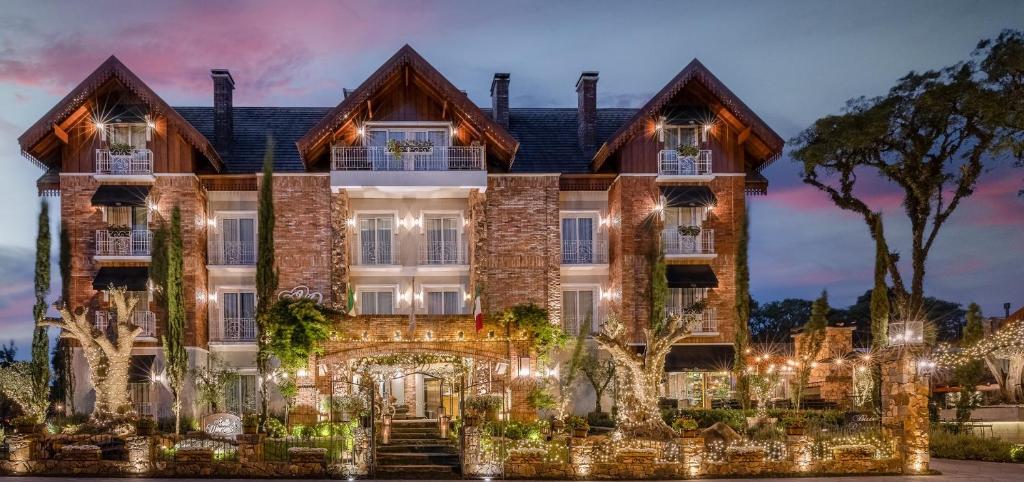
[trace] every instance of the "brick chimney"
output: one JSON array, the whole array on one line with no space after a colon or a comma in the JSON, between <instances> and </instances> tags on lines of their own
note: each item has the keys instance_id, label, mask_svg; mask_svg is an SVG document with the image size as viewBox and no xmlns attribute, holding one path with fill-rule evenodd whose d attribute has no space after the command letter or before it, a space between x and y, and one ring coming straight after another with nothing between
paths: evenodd
<instances>
[{"instance_id":1,"label":"brick chimney","mask_svg":"<svg viewBox=\"0 0 1024 482\"><path fill-rule=\"evenodd\" d=\"M213 69L210 74L214 84L214 107L213 111L214 133L214 145L219 150L229 150L232 144L233 136L233 99L234 81L228 69Z\"/></svg>"},{"instance_id":2,"label":"brick chimney","mask_svg":"<svg viewBox=\"0 0 1024 482\"><path fill-rule=\"evenodd\" d=\"M576 91L578 95L578 140L580 149L586 154L592 153L596 148L596 89L598 78L598 71L583 71L576 84Z\"/></svg>"},{"instance_id":3,"label":"brick chimney","mask_svg":"<svg viewBox=\"0 0 1024 482\"><path fill-rule=\"evenodd\" d=\"M509 126L509 93L510 73L495 73L491 86L490 91L492 102L492 116L495 121L503 127L507 129Z\"/></svg>"}]
</instances>

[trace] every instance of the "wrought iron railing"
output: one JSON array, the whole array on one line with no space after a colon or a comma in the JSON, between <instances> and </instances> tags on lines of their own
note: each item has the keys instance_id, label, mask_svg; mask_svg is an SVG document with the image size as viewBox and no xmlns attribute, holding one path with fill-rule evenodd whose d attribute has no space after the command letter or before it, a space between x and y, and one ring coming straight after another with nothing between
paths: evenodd
<instances>
[{"instance_id":1,"label":"wrought iron railing","mask_svg":"<svg viewBox=\"0 0 1024 482\"><path fill-rule=\"evenodd\" d=\"M395 265L400 264L399 260L400 249L397 236L393 235L388 239L382 240L376 237L369 239L360 238L358 242L353 244L354 251L352 262L353 265Z\"/></svg>"},{"instance_id":2,"label":"wrought iron railing","mask_svg":"<svg viewBox=\"0 0 1024 482\"><path fill-rule=\"evenodd\" d=\"M252 342L256 340L256 324L254 318L242 317L229 317L223 319L221 324L211 323L211 329L210 340L216 342Z\"/></svg>"},{"instance_id":3,"label":"wrought iron railing","mask_svg":"<svg viewBox=\"0 0 1024 482\"><path fill-rule=\"evenodd\" d=\"M700 150L697 155L690 155L684 156L679 154L677 150L673 149L660 150L658 162L659 170L659 174L663 175L686 176L695 176L708 175L712 174L711 150Z\"/></svg>"},{"instance_id":4,"label":"wrought iron railing","mask_svg":"<svg viewBox=\"0 0 1024 482\"><path fill-rule=\"evenodd\" d=\"M151 150L147 149L134 149L129 153L125 154L119 153L113 153L108 149L96 149L95 173L106 175L148 175L153 173L153 154Z\"/></svg>"},{"instance_id":5,"label":"wrought iron railing","mask_svg":"<svg viewBox=\"0 0 1024 482\"><path fill-rule=\"evenodd\" d=\"M681 234L677 227L671 227L663 230L662 237L665 255L694 255L715 254L714 237L714 229L701 229L697 235Z\"/></svg>"},{"instance_id":6,"label":"wrought iron railing","mask_svg":"<svg viewBox=\"0 0 1024 482\"><path fill-rule=\"evenodd\" d=\"M666 309L666 315L670 317L677 316L696 316L700 320L692 328L691 333L697 335L718 333L717 309L713 308L696 309L690 309L673 306L668 306Z\"/></svg>"},{"instance_id":7,"label":"wrought iron railing","mask_svg":"<svg viewBox=\"0 0 1024 482\"><path fill-rule=\"evenodd\" d=\"M575 265L604 264L608 264L608 248L606 239L600 237L587 240L562 240L562 264Z\"/></svg>"},{"instance_id":8,"label":"wrought iron railing","mask_svg":"<svg viewBox=\"0 0 1024 482\"><path fill-rule=\"evenodd\" d=\"M485 165L485 151L483 146L454 146L448 147L438 146L400 152L396 154L381 146L366 147L358 146L333 146L332 151L332 169L342 171L358 170L369 171L437 171L460 170L483 170Z\"/></svg>"},{"instance_id":9,"label":"wrought iron railing","mask_svg":"<svg viewBox=\"0 0 1024 482\"><path fill-rule=\"evenodd\" d=\"M463 245L456 241L433 241L425 238L420 240L420 245L418 259L418 264L425 266L448 265L462 265L467 264L467 250Z\"/></svg>"},{"instance_id":10,"label":"wrought iron railing","mask_svg":"<svg viewBox=\"0 0 1024 482\"><path fill-rule=\"evenodd\" d=\"M121 230L106 229L96 231L96 256L149 256L151 253L152 232L148 230Z\"/></svg>"},{"instance_id":11,"label":"wrought iron railing","mask_svg":"<svg viewBox=\"0 0 1024 482\"><path fill-rule=\"evenodd\" d=\"M255 243L252 241L226 241L213 239L208 247L209 265L228 266L243 266L255 264Z\"/></svg>"},{"instance_id":12,"label":"wrought iron railing","mask_svg":"<svg viewBox=\"0 0 1024 482\"><path fill-rule=\"evenodd\" d=\"M132 313L131 322L143 330L139 336L148 337L156 337L156 330L155 315L153 312L144 310L137 310ZM116 323L117 317L116 312L110 311L95 311L94 326L99 330L105 332L109 332Z\"/></svg>"}]
</instances>

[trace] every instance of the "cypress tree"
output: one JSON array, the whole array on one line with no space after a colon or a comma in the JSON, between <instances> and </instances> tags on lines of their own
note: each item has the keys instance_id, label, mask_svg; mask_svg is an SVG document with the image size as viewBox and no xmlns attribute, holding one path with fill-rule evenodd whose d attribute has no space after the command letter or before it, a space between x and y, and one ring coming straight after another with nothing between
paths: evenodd
<instances>
[{"instance_id":1,"label":"cypress tree","mask_svg":"<svg viewBox=\"0 0 1024 482\"><path fill-rule=\"evenodd\" d=\"M736 323L736 330L734 342L734 359L733 374L736 381L736 389L737 397L744 409L749 408L750 400L750 388L746 370L746 358L750 340L749 328L750 306L748 253L749 235L749 220L746 206L744 206L743 218L738 235L735 262L735 283L736 297L735 301Z\"/></svg>"},{"instance_id":2,"label":"cypress tree","mask_svg":"<svg viewBox=\"0 0 1024 482\"><path fill-rule=\"evenodd\" d=\"M53 386L50 398L54 403L65 403L65 414L75 414L74 399L74 390L75 382L72 362L73 348L67 339L59 338L51 361L54 374ZM69 232L64 221L62 219L59 235L59 270L61 281L61 301L66 304L70 298L71 245Z\"/></svg>"},{"instance_id":3,"label":"cypress tree","mask_svg":"<svg viewBox=\"0 0 1024 482\"><path fill-rule=\"evenodd\" d=\"M887 346L888 324L890 313L889 289L886 283L886 275L888 271L888 254L883 235L883 226L882 217L878 215L875 221L876 258L874 268L874 284L871 294L870 304L872 351L878 353ZM875 410L880 413L881 409L881 364L877 364L872 367L872 400Z\"/></svg>"},{"instance_id":4,"label":"cypress tree","mask_svg":"<svg viewBox=\"0 0 1024 482\"><path fill-rule=\"evenodd\" d=\"M166 376L172 396L172 410L175 416L175 433L180 433L181 394L188 365L188 357L185 348L185 306L183 276L184 262L180 207L175 206L172 212L171 223L167 239L166 250L167 267L165 292L167 304L167 329L162 338Z\"/></svg>"},{"instance_id":5,"label":"cypress tree","mask_svg":"<svg viewBox=\"0 0 1024 482\"><path fill-rule=\"evenodd\" d=\"M974 359L954 368L954 376L957 383L960 387L960 397L956 405L956 418L959 423L969 422L971 413L975 405L975 398L976 387L983 379L986 369L983 359ZM980 308L976 303L970 303L966 315L966 322L960 343L961 350L976 344L983 339L984 333L982 322L982 316Z\"/></svg>"},{"instance_id":6,"label":"cypress tree","mask_svg":"<svg viewBox=\"0 0 1024 482\"><path fill-rule=\"evenodd\" d=\"M652 266L651 293L651 313L650 326L655 333L659 333L665 324L666 318L666 307L668 295L667 276L667 268L664 253L659 242L653 244L657 247L652 254L653 261Z\"/></svg>"},{"instance_id":7,"label":"cypress tree","mask_svg":"<svg viewBox=\"0 0 1024 482\"><path fill-rule=\"evenodd\" d=\"M268 390L270 351L270 325L269 314L278 286L278 274L275 266L274 233L275 218L273 202L273 169L274 159L272 138L268 137L264 160L263 171L258 202L258 252L256 272L257 317L257 339L258 343L257 368L262 383L260 392L261 402L260 428L263 429L269 410L269 394Z\"/></svg>"},{"instance_id":8,"label":"cypress tree","mask_svg":"<svg viewBox=\"0 0 1024 482\"><path fill-rule=\"evenodd\" d=\"M811 309L811 316L804 327L800 350L798 354L799 362L801 363L793 396L794 407L800 409L804 389L809 379L811 368L823 346L827 322L827 318L830 308L828 303L827 292L823 291L820 297L813 302Z\"/></svg>"},{"instance_id":9,"label":"cypress tree","mask_svg":"<svg viewBox=\"0 0 1024 482\"><path fill-rule=\"evenodd\" d=\"M44 198L41 203L38 221L38 230L36 246L36 257L34 283L35 304L33 308L33 318L35 325L33 334L31 367L32 375L32 389L33 397L37 400L49 400L49 381L50 377L49 362L49 347L48 328L40 323L46 315L47 308L46 297L49 293L51 276L50 263L51 236L49 226L48 205Z\"/></svg>"}]
</instances>

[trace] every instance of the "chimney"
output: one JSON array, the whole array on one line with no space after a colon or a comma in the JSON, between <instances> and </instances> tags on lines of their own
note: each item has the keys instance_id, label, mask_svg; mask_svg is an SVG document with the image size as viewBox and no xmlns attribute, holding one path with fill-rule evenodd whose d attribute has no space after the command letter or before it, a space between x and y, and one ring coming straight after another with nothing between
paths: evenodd
<instances>
[{"instance_id":1,"label":"chimney","mask_svg":"<svg viewBox=\"0 0 1024 482\"><path fill-rule=\"evenodd\" d=\"M596 148L596 87L598 79L598 71L583 71L576 84L576 91L578 95L578 140L580 149L586 154L592 153Z\"/></svg>"},{"instance_id":2,"label":"chimney","mask_svg":"<svg viewBox=\"0 0 1024 482\"><path fill-rule=\"evenodd\" d=\"M492 117L498 124L507 129L509 126L509 91L510 73L495 73L492 82L490 91L492 102Z\"/></svg>"},{"instance_id":3,"label":"chimney","mask_svg":"<svg viewBox=\"0 0 1024 482\"><path fill-rule=\"evenodd\" d=\"M228 69L213 69L210 74L214 84L214 107L213 111L214 131L214 145L219 150L229 150L232 144L233 134L233 109L232 92L234 88L234 81Z\"/></svg>"}]
</instances>

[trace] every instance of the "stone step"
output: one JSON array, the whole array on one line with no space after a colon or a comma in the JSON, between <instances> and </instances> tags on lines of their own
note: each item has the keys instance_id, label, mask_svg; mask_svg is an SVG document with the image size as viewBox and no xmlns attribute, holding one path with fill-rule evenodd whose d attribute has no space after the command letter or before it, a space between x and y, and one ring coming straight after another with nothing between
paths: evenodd
<instances>
[{"instance_id":1,"label":"stone step","mask_svg":"<svg viewBox=\"0 0 1024 482\"><path fill-rule=\"evenodd\" d=\"M440 439L439 433L435 432L397 432L393 430L391 433L391 439Z\"/></svg>"},{"instance_id":2,"label":"stone step","mask_svg":"<svg viewBox=\"0 0 1024 482\"><path fill-rule=\"evenodd\" d=\"M375 477L379 479L384 478L409 479L423 479L442 478L459 475L460 467L458 466L427 464L380 465L379 463L375 469Z\"/></svg>"},{"instance_id":3,"label":"stone step","mask_svg":"<svg viewBox=\"0 0 1024 482\"><path fill-rule=\"evenodd\" d=\"M458 454L457 449L455 445L450 443L447 444L440 443L436 444L423 444L377 445L377 454L392 453L449 453Z\"/></svg>"},{"instance_id":4,"label":"stone step","mask_svg":"<svg viewBox=\"0 0 1024 482\"><path fill-rule=\"evenodd\" d=\"M392 426L391 431L392 434L404 434L409 433L418 434L422 433L433 434L439 434L439 430L435 427L420 427L412 426L414 427L400 426Z\"/></svg>"},{"instance_id":5,"label":"stone step","mask_svg":"<svg viewBox=\"0 0 1024 482\"><path fill-rule=\"evenodd\" d=\"M406 419L393 419L392 422L393 426L412 427L437 427L438 423L436 419L416 418L408 418Z\"/></svg>"},{"instance_id":6,"label":"stone step","mask_svg":"<svg viewBox=\"0 0 1024 482\"><path fill-rule=\"evenodd\" d=\"M377 453L377 460L379 465L459 465L459 457L457 453L425 452L399 452L389 453Z\"/></svg>"}]
</instances>

